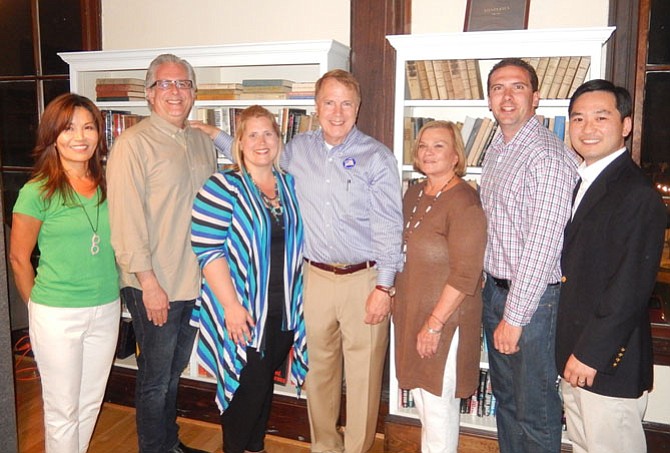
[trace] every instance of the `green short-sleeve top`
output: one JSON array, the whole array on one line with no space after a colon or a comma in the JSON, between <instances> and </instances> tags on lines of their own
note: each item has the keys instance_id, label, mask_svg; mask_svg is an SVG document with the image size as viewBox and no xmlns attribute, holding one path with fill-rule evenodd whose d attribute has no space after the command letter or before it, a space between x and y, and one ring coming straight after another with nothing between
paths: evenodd
<instances>
[{"instance_id":1,"label":"green short-sleeve top","mask_svg":"<svg viewBox=\"0 0 670 453\"><path fill-rule=\"evenodd\" d=\"M102 305L113 301L119 297L118 274L110 241L110 233L107 200L98 206L98 201L101 194L99 187L92 199L75 195L74 201L65 200L60 193L54 194L50 201L45 200L41 191L42 182L30 181L20 191L13 212L31 216L42 222L38 237L40 256L34 285L30 297L32 302L55 307L88 307ZM91 253L93 230L96 226L99 239L99 251L95 256Z\"/></svg>"}]
</instances>

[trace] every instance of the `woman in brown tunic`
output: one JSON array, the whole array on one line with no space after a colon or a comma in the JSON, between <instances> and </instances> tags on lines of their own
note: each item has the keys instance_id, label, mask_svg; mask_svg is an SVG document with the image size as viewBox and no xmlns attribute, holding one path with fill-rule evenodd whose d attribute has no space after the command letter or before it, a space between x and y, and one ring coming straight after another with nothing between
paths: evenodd
<instances>
[{"instance_id":1,"label":"woman in brown tunic","mask_svg":"<svg viewBox=\"0 0 670 453\"><path fill-rule=\"evenodd\" d=\"M396 371L400 388L411 390L422 424L422 453L456 452L458 444L460 398L471 396L476 388L479 374L482 270L486 238L486 221L477 191L460 178L465 172L464 147L460 132L452 122L434 121L425 125L419 132L412 154L415 168L426 175L426 179L410 187L404 197L403 208L405 224L403 233L404 269L396 278L397 291L393 311Z\"/></svg>"}]
</instances>

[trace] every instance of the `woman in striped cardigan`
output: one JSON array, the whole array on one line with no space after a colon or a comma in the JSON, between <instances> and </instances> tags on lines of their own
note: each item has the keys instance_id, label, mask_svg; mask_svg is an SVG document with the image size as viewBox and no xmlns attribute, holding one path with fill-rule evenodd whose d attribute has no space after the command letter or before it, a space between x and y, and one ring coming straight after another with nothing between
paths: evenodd
<instances>
[{"instance_id":1,"label":"woman in striped cardigan","mask_svg":"<svg viewBox=\"0 0 670 453\"><path fill-rule=\"evenodd\" d=\"M275 370L281 366L289 353L291 381L300 388L307 370L307 356L302 297L303 282L302 273L303 228L292 177L278 168L281 143L278 126L270 112L259 106L252 106L244 110L240 118L234 142L233 153L237 165L232 169L214 174L199 192L194 203L192 219L192 245L205 277L202 291L191 321L201 331L197 349L199 361L206 370L217 377L216 402L222 414L224 453L260 452L264 447L264 435L271 405Z\"/></svg>"}]
</instances>

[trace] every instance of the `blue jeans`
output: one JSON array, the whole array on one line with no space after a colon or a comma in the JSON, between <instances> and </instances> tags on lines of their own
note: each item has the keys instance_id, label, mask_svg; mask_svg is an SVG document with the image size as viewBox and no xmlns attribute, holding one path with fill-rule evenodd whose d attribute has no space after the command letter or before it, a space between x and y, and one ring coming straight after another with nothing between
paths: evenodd
<instances>
[{"instance_id":1,"label":"blue jeans","mask_svg":"<svg viewBox=\"0 0 670 453\"><path fill-rule=\"evenodd\" d=\"M493 333L503 317L508 290L496 286L492 278L487 278L483 294L484 309L483 314L483 321L488 349L490 373L493 393L497 401L496 419L498 439L501 453L559 453L561 445L561 404L556 385L558 375L554 358L557 311L561 285L549 285L541 297L538 307L529 324L524 326L519 343L520 352L510 355L503 355L493 348Z\"/></svg>"},{"instance_id":2,"label":"blue jeans","mask_svg":"<svg viewBox=\"0 0 670 453\"><path fill-rule=\"evenodd\" d=\"M167 321L163 326L159 327L148 321L140 290L126 286L121 291L121 298L127 306L132 318L133 326L140 352L136 362L138 366L135 393L136 421L139 449L139 453L165 453L179 444L177 419L177 393L180 375L188 364L197 330L188 324L195 301L181 301L171 302Z\"/></svg>"}]
</instances>

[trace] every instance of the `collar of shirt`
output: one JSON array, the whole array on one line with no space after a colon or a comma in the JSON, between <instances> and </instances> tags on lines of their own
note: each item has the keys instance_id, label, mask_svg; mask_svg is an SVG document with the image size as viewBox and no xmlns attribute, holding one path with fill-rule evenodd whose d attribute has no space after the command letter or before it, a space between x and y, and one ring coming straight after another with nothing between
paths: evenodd
<instances>
[{"instance_id":1,"label":"collar of shirt","mask_svg":"<svg viewBox=\"0 0 670 453\"><path fill-rule=\"evenodd\" d=\"M162 117L158 114L156 112L152 111L150 118L155 127L162 132L180 142L185 143L186 135L188 128L186 124L184 128L180 128L171 123Z\"/></svg>"},{"instance_id":2,"label":"collar of shirt","mask_svg":"<svg viewBox=\"0 0 670 453\"><path fill-rule=\"evenodd\" d=\"M584 160L580 165L577 170L581 180L572 208L572 217L573 217L580 203L590 186L596 179L604 169L625 152L626 152L626 148L624 147L601 159L588 166Z\"/></svg>"},{"instance_id":3,"label":"collar of shirt","mask_svg":"<svg viewBox=\"0 0 670 453\"><path fill-rule=\"evenodd\" d=\"M589 186L599 175L604 169L626 151L626 148L624 147L601 159L589 165L584 161L580 164L577 171L582 180L582 187L585 183Z\"/></svg>"}]
</instances>

